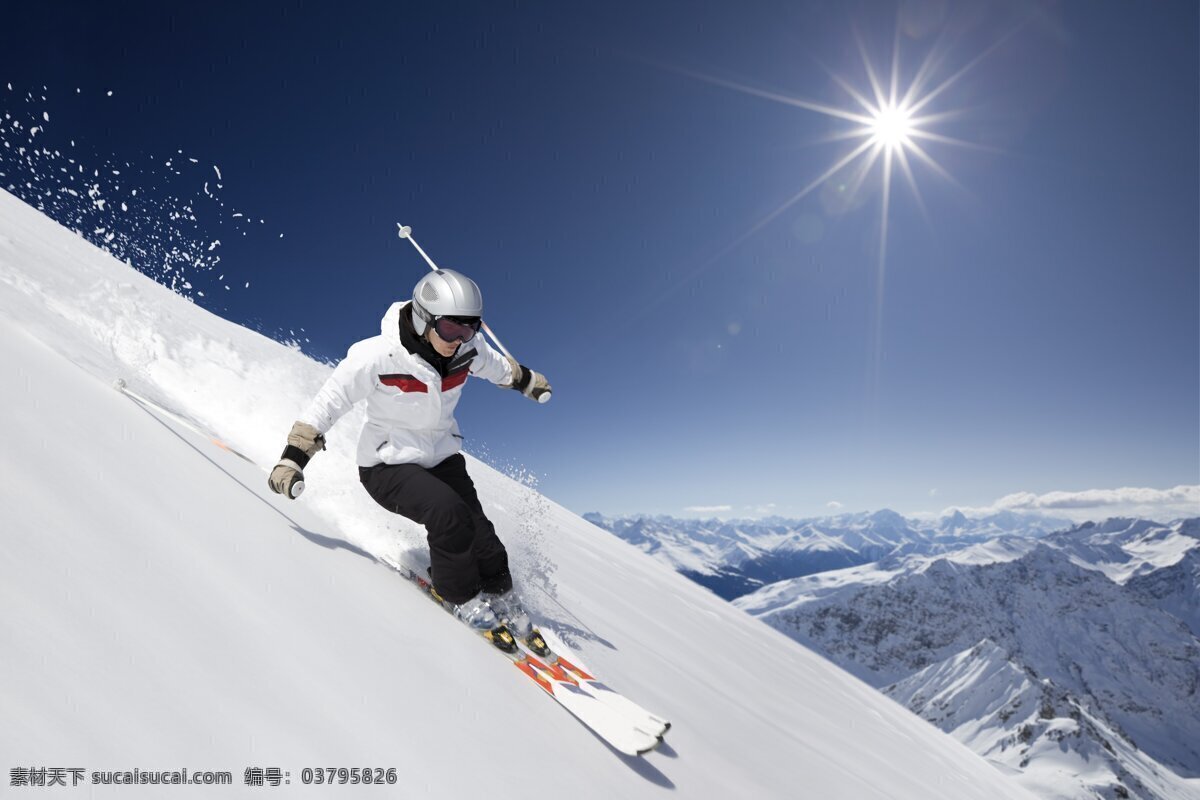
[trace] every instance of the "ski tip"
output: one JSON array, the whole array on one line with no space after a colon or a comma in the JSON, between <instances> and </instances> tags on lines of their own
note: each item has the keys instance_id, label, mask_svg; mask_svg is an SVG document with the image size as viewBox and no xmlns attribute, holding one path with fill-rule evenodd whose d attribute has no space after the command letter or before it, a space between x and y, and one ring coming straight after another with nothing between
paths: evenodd
<instances>
[{"instance_id":1,"label":"ski tip","mask_svg":"<svg viewBox=\"0 0 1200 800\"><path fill-rule=\"evenodd\" d=\"M635 730L640 734L647 737L653 738L656 742L661 743L665 735L669 729L669 724L665 727L656 727L652 729L639 725L635 726Z\"/></svg>"},{"instance_id":2,"label":"ski tip","mask_svg":"<svg viewBox=\"0 0 1200 800\"><path fill-rule=\"evenodd\" d=\"M636 751L636 756L643 756L655 750L662 742L661 737L655 739L653 743L642 749Z\"/></svg>"}]
</instances>

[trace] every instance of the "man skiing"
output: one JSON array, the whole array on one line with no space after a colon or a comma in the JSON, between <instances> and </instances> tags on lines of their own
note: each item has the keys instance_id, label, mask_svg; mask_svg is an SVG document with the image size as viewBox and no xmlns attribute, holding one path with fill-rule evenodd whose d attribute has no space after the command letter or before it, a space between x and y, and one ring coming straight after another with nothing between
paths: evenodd
<instances>
[{"instance_id":1,"label":"man skiing","mask_svg":"<svg viewBox=\"0 0 1200 800\"><path fill-rule=\"evenodd\" d=\"M469 374L477 376L541 402L552 389L544 376L495 351L479 333L482 323L482 295L474 281L453 270L435 270L416 283L411 302L394 302L382 318L380 335L355 343L290 430L286 448L268 480L271 490L292 499L303 487L303 470L310 458L325 447L324 433L357 402L366 400L366 421L359 438L357 454L361 484L378 504L426 527L434 592L465 623L486 633L506 622L512 634L523 639L531 633L531 623L513 586L505 548L484 513L460 450L462 438L453 414Z\"/></svg>"}]
</instances>

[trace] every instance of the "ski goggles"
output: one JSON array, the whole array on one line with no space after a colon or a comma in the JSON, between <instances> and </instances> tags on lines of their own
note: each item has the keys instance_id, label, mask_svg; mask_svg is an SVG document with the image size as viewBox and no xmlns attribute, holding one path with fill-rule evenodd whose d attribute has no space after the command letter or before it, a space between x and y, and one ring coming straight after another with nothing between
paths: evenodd
<instances>
[{"instance_id":1,"label":"ski goggles","mask_svg":"<svg viewBox=\"0 0 1200 800\"><path fill-rule=\"evenodd\" d=\"M482 323L481 318L456 318L443 316L435 319L433 326L438 336L444 341L449 342L460 340L464 343L469 342L478 332Z\"/></svg>"}]
</instances>

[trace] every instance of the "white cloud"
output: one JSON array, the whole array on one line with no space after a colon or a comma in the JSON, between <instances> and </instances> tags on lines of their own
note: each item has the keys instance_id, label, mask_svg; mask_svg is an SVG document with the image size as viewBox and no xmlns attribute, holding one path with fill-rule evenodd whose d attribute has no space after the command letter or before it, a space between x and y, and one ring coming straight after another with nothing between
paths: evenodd
<instances>
[{"instance_id":1,"label":"white cloud","mask_svg":"<svg viewBox=\"0 0 1200 800\"><path fill-rule=\"evenodd\" d=\"M1002 497L989 506L981 508L962 508L962 512L973 515L982 515L1004 511L1032 511L1067 517L1080 521L1089 519L1094 520L1117 516L1135 516L1165 521L1181 517L1200 516L1200 485L1182 485L1163 490L1148 488L1126 487L1111 489L1094 489L1074 492L1054 491L1039 495L1031 492L1014 493Z\"/></svg>"},{"instance_id":2,"label":"white cloud","mask_svg":"<svg viewBox=\"0 0 1200 800\"><path fill-rule=\"evenodd\" d=\"M843 504L835 500L829 502L826 504L828 508L836 510L843 508Z\"/></svg>"},{"instance_id":3,"label":"white cloud","mask_svg":"<svg viewBox=\"0 0 1200 800\"><path fill-rule=\"evenodd\" d=\"M731 505L716 505L712 506L693 506L685 507L684 511L688 513L707 514L716 514L729 512L733 509Z\"/></svg>"}]
</instances>

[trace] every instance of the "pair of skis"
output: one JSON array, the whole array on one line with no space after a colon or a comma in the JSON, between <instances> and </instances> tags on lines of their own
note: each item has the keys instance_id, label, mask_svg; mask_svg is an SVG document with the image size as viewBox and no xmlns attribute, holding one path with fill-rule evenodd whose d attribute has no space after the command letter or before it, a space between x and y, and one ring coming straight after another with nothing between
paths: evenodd
<instances>
[{"instance_id":1,"label":"pair of skis","mask_svg":"<svg viewBox=\"0 0 1200 800\"><path fill-rule=\"evenodd\" d=\"M538 631L526 641L519 641L502 625L499 629L480 634L496 651L508 659L517 669L614 749L629 756L640 756L656 748L670 727L670 723L623 696L549 647ZM432 592L432 585L425 575L406 565L385 559L385 563L415 585L441 606L445 607Z\"/></svg>"}]
</instances>

